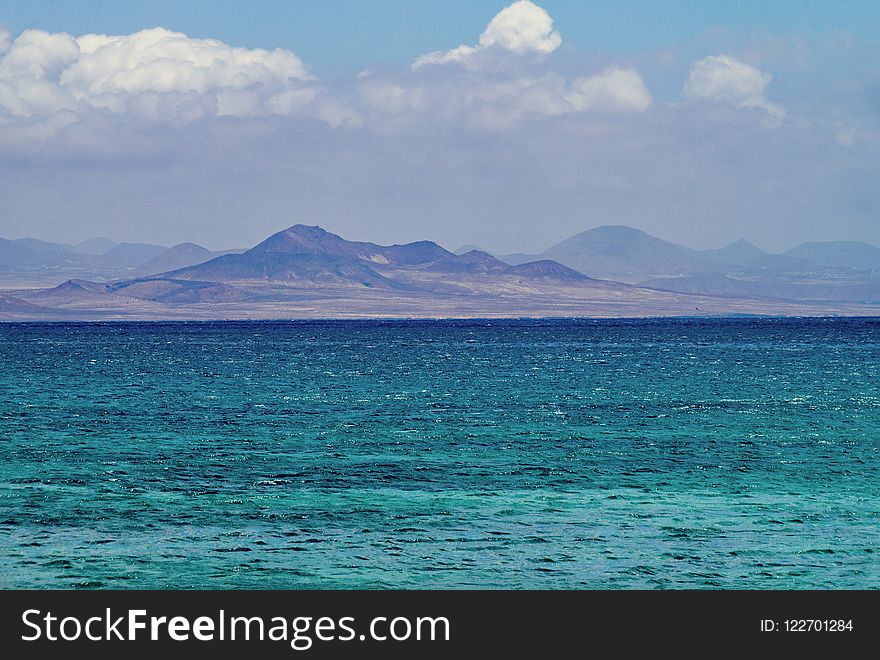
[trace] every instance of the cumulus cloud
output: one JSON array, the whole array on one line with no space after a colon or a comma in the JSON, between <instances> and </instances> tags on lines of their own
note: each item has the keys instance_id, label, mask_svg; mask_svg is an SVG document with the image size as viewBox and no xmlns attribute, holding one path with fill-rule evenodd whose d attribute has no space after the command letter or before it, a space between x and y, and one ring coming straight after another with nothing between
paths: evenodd
<instances>
[{"instance_id":1,"label":"cumulus cloud","mask_svg":"<svg viewBox=\"0 0 880 660\"><path fill-rule=\"evenodd\" d=\"M38 30L26 30L6 48L0 60L0 112L19 117L28 117L36 114L49 115L64 109L71 109L76 106L76 101L68 90L62 89L55 80L64 68L77 58L79 51L75 41L67 34L51 34Z\"/></svg>"},{"instance_id":2,"label":"cumulus cloud","mask_svg":"<svg viewBox=\"0 0 880 660\"><path fill-rule=\"evenodd\" d=\"M7 29L0 23L0 55L7 50L11 43L11 35Z\"/></svg>"},{"instance_id":3,"label":"cumulus cloud","mask_svg":"<svg viewBox=\"0 0 880 660\"><path fill-rule=\"evenodd\" d=\"M290 51L235 48L215 40L191 38L159 27L124 36L87 35L79 38L80 56L61 76L61 83L94 98L105 94L157 92L193 92L204 94L212 90L237 90L260 85L281 86L291 81L301 81L309 79L302 61Z\"/></svg>"},{"instance_id":4,"label":"cumulus cloud","mask_svg":"<svg viewBox=\"0 0 880 660\"><path fill-rule=\"evenodd\" d=\"M332 126L364 126L379 133L418 129L431 124L504 130L535 119L565 115L644 113L653 106L653 98L638 70L614 64L598 71L564 76L554 72L552 54L562 43L549 12L528 0L519 0L501 10L486 26L476 44L424 55L403 70L364 71L349 82L339 81L330 88L310 74L304 62L292 51L240 48L212 39L200 39L159 27L125 35L82 35L26 30L14 38L0 25L0 125L16 139L25 123L33 135L56 132L91 115L182 124L207 117L274 117L319 119ZM767 122L778 126L787 111L765 97L773 76L729 55L718 54L693 62L684 89L684 98L761 110ZM852 140L846 131L837 131L843 144Z\"/></svg>"},{"instance_id":5,"label":"cumulus cloud","mask_svg":"<svg viewBox=\"0 0 880 660\"><path fill-rule=\"evenodd\" d=\"M598 75L587 78L578 78L572 82L567 98L573 109L579 111L594 110L592 109L631 112L640 112L648 109L652 102L652 98L639 74L633 69L623 69L610 66Z\"/></svg>"},{"instance_id":6,"label":"cumulus cloud","mask_svg":"<svg viewBox=\"0 0 880 660\"><path fill-rule=\"evenodd\" d=\"M600 73L568 79L551 71L535 57L551 54L562 42L547 11L528 0L519 0L501 10L487 25L475 46L464 45L449 51L426 54L404 71L372 73L366 70L349 83L336 86L332 92L308 72L304 62L291 51L240 48L212 39L200 39L159 27L124 35L90 34L79 36L26 29L14 39L0 27L0 124L19 129L27 123L30 133L50 135L82 119L104 117L182 124L208 117L250 118L272 116L319 119L332 126L365 125L380 132L416 128L430 122L486 129L506 129L530 119L576 113L644 112L651 104L652 98L639 74L631 68L608 67ZM456 62L465 66L425 66Z\"/></svg>"},{"instance_id":7,"label":"cumulus cloud","mask_svg":"<svg viewBox=\"0 0 880 660\"><path fill-rule=\"evenodd\" d=\"M610 67L593 76L576 78L570 82L554 71L539 75L485 75L460 70L444 76L420 76L364 75L358 80L356 106L367 118L371 125L385 131L408 130L423 130L426 123L456 124L480 129L505 130L530 120L577 113L621 114L643 112L651 106L652 98L639 74L635 70Z\"/></svg>"},{"instance_id":8,"label":"cumulus cloud","mask_svg":"<svg viewBox=\"0 0 880 660\"><path fill-rule=\"evenodd\" d=\"M527 0L518 0L498 13L490 22L481 35L477 46L462 45L452 50L432 52L418 58L413 65L415 69L430 64L462 63L467 64L472 62L479 53L492 49L497 49L518 55L533 54L546 55L557 49L562 41L560 34L553 29L553 19L546 10Z\"/></svg>"},{"instance_id":9,"label":"cumulus cloud","mask_svg":"<svg viewBox=\"0 0 880 660\"><path fill-rule=\"evenodd\" d=\"M479 42L482 48L497 46L518 54L533 52L548 54L560 46L561 40L559 33L553 30L553 21L550 15L542 8L527 0L520 0L504 9L493 18L481 36Z\"/></svg>"},{"instance_id":10,"label":"cumulus cloud","mask_svg":"<svg viewBox=\"0 0 880 660\"><path fill-rule=\"evenodd\" d=\"M384 120L396 128L411 126L417 128L427 121L451 122L482 129L507 129L530 119L576 113L596 112L601 113L642 112L651 105L652 99L640 75L632 68L609 67L595 75L578 77L570 81L534 61L523 61L521 55L549 55L561 45L561 37L553 28L553 19L544 9L527 0L521 0L505 8L493 18L483 32L476 46L462 45L452 50L429 53L417 59L408 75L383 75L364 71L358 76L356 105L378 125ZM459 66L436 66L455 63Z\"/></svg>"},{"instance_id":11,"label":"cumulus cloud","mask_svg":"<svg viewBox=\"0 0 880 660\"><path fill-rule=\"evenodd\" d=\"M117 113L131 113L153 119L168 117L177 120L207 115L251 116L296 113L316 100L318 89L302 61L291 51L237 48L214 39L197 39L162 28L154 28L127 35L113 36L92 34L76 37L63 33L52 34L41 30L26 30L9 43L3 49L4 33L0 33L0 113L21 118L48 116L63 111L81 113L97 109Z\"/></svg>"},{"instance_id":12,"label":"cumulus cloud","mask_svg":"<svg viewBox=\"0 0 880 660\"><path fill-rule=\"evenodd\" d=\"M776 120L781 120L785 114L785 109L767 100L764 95L765 89L772 79L772 75L764 73L752 66L727 55L722 55L704 57L692 65L684 90L685 97L692 100L704 100L730 103L741 108L758 108L765 111Z\"/></svg>"}]
</instances>

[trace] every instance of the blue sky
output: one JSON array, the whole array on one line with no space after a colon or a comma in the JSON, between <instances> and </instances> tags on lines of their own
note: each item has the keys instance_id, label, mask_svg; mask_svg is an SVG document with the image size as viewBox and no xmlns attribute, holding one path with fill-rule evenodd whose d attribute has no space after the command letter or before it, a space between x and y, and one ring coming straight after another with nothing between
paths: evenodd
<instances>
[{"instance_id":1,"label":"blue sky","mask_svg":"<svg viewBox=\"0 0 880 660\"><path fill-rule=\"evenodd\" d=\"M190 240L215 248L247 246L292 223L320 224L349 238L393 242L432 238L451 248L470 242L501 253L540 250L577 232L602 224L628 224L694 247L716 247L743 237L774 251L808 240L863 240L880 245L880 3L863 1L679 2L491 1L348 0L248 2L54 2L0 2L0 104L0 236L74 241L101 234L119 240L173 243Z\"/></svg>"},{"instance_id":2,"label":"blue sky","mask_svg":"<svg viewBox=\"0 0 880 660\"><path fill-rule=\"evenodd\" d=\"M0 20L14 33L33 26L54 32L124 34L159 25L197 37L214 38L239 46L292 49L319 72L362 67L365 62L407 63L424 52L472 41L505 3L494 0L250 0L151 0L145 3L108 0L30 0L26 2L0 2ZM743 33L797 34L814 40L839 30L861 38L877 40L880 35L880 3L870 0L827 1L807 0L617 0L613 1L549 0L540 3L564 29L566 45L582 50L628 54L662 48L694 39L717 28Z\"/></svg>"}]
</instances>

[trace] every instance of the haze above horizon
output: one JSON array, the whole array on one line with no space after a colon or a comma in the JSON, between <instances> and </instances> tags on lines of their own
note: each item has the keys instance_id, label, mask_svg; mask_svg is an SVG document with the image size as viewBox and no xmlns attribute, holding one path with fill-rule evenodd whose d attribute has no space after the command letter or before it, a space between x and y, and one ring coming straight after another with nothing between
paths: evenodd
<instances>
[{"instance_id":1,"label":"haze above horizon","mask_svg":"<svg viewBox=\"0 0 880 660\"><path fill-rule=\"evenodd\" d=\"M641 234L645 234L652 239L658 239L688 249L700 251L717 251L736 248L742 245L775 255L773 250L764 250L749 239L744 237L726 243L704 248L698 248L686 243L677 243L652 234L640 228L626 225L599 225L584 230L555 243L538 246L530 256L537 256L556 247L564 241L612 229L620 229L631 235L623 235L618 238L622 242ZM28 236L11 237L11 240L28 243L35 240L60 247L67 247L85 254L98 254L89 244L106 242L107 249L122 245L138 245L143 243L138 241L116 240L103 236L91 236L78 240L57 243L48 238L28 235ZM424 236L413 241L391 241L387 243L376 243L388 246L424 241L434 243L452 252L460 253L472 250L482 251L492 255L503 255L501 250L497 250L491 245L479 245L467 244L459 246L438 243L429 236ZM876 247L872 244L862 241L805 241L800 243L792 244L777 253L784 253L805 245L843 243L860 243ZM164 244L158 245L163 248L190 246L199 248L204 246L201 242L183 241L172 245ZM218 251L244 251L254 246L250 244L246 246L221 246ZM297 223L291 227L309 226L326 231L322 226ZM529 256L530 253L512 253L516 255ZM0 236L0 240L10 240L10 237ZM278 228L273 234L287 229ZM152 242L144 245L157 245ZM366 239L358 239L374 243ZM344 240L349 237L341 236Z\"/></svg>"},{"instance_id":2,"label":"haze above horizon","mask_svg":"<svg viewBox=\"0 0 880 660\"><path fill-rule=\"evenodd\" d=\"M386 0L368 6L358 2L152 3L148 6L94 0L84 3L20 3L0 9L0 236L75 243L94 236L167 245L190 241L214 250L249 246L294 221L320 225L349 239L389 244L429 239L453 249L469 243L497 253L537 253L577 233L601 225L628 225L695 249L717 248L744 238L773 253L803 242L849 240L880 244L880 191L876 185L880 151L880 6L865 2L696 3L476 2L422 3Z\"/></svg>"}]
</instances>

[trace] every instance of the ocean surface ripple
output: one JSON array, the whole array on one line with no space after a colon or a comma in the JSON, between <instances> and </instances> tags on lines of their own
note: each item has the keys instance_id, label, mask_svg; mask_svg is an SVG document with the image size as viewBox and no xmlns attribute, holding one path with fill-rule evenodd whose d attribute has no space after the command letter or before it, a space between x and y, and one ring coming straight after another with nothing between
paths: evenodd
<instances>
[{"instance_id":1,"label":"ocean surface ripple","mask_svg":"<svg viewBox=\"0 0 880 660\"><path fill-rule=\"evenodd\" d=\"M873 319L697 319L689 320L408 321L0 324L0 587L13 588L880 588L880 321Z\"/></svg>"}]
</instances>

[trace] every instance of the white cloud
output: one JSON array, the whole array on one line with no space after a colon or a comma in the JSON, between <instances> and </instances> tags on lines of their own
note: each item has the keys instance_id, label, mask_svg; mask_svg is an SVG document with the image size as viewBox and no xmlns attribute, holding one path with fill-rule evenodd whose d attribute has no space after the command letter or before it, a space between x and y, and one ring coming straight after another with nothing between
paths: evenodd
<instances>
[{"instance_id":1,"label":"white cloud","mask_svg":"<svg viewBox=\"0 0 880 660\"><path fill-rule=\"evenodd\" d=\"M532 119L578 113L608 113L613 114L643 112L652 105L652 99L642 79L635 70L610 67L595 76L577 78L570 82L560 75L552 72L541 75L486 75L480 72L464 71L442 76L362 76L358 82L356 106L370 118L371 124L383 131L406 129L423 130L425 123L450 123L485 129L505 130Z\"/></svg>"},{"instance_id":2,"label":"white cloud","mask_svg":"<svg viewBox=\"0 0 880 660\"><path fill-rule=\"evenodd\" d=\"M522 61L522 55L548 55L561 45L561 36L553 28L553 19L544 9L527 0L520 0L503 9L490 21L475 46L463 45L451 50L429 53L416 59L410 76L384 76L363 72L358 78L358 105L380 125L383 119L395 127L408 124L417 127L424 121L446 121L486 129L507 129L529 119L583 112L642 112L651 105L652 99L641 77L634 69L610 66L597 75L576 78L570 82L554 72L537 73L534 61ZM459 64L450 68L429 65Z\"/></svg>"},{"instance_id":3,"label":"white cloud","mask_svg":"<svg viewBox=\"0 0 880 660\"><path fill-rule=\"evenodd\" d=\"M204 94L212 89L223 88L241 89L257 84L275 85L310 79L301 60L292 52L279 49L272 51L231 47L217 40L195 39L160 27L124 36L87 35L77 39L81 53L80 59L64 71L61 82L91 94L190 91Z\"/></svg>"},{"instance_id":4,"label":"white cloud","mask_svg":"<svg viewBox=\"0 0 880 660\"><path fill-rule=\"evenodd\" d=\"M498 13L490 22L480 37L478 46L461 45L452 50L432 52L418 58L413 65L414 69L430 64L463 63L470 63L478 53L495 48L518 55L533 54L546 55L557 49L562 40L558 32L553 29L553 19L546 10L527 0L518 0Z\"/></svg>"},{"instance_id":5,"label":"white cloud","mask_svg":"<svg viewBox=\"0 0 880 660\"><path fill-rule=\"evenodd\" d=\"M28 29L12 40L7 31L0 31L0 125L42 122L48 130L63 130L78 120L108 116L181 125L205 117L258 117L273 116L317 118L332 126L368 126L380 132L416 128L427 122L502 130L535 118L587 112L640 112L651 106L651 97L636 70L611 67L596 75L568 80L522 59L523 55L547 55L562 43L548 12L528 0L520 0L503 9L489 22L477 44L421 57L411 70L375 74L365 70L347 85L339 85L332 93L309 73L303 61L291 51L238 48L214 39L200 39L159 27L125 35L90 34L79 36ZM420 68L427 63L462 62L468 66Z\"/></svg>"},{"instance_id":6,"label":"white cloud","mask_svg":"<svg viewBox=\"0 0 880 660\"><path fill-rule=\"evenodd\" d=\"M291 51L237 48L213 39L197 39L162 28L154 28L128 35L114 36L91 34L76 38L64 33L52 34L38 30L25 30L4 49L0 48L0 113L20 117L47 116L66 110L82 113L95 109L118 113L131 113L153 119L187 120L210 114L247 116L296 113L314 101L318 93L317 85L300 59Z\"/></svg>"},{"instance_id":7,"label":"white cloud","mask_svg":"<svg viewBox=\"0 0 880 660\"><path fill-rule=\"evenodd\" d=\"M473 47L465 45L461 45L449 51L437 51L423 55L416 59L412 66L413 69L417 69L425 65L436 64L461 63L466 62L478 51L478 47Z\"/></svg>"},{"instance_id":8,"label":"white cloud","mask_svg":"<svg viewBox=\"0 0 880 660\"><path fill-rule=\"evenodd\" d=\"M622 69L610 66L598 75L587 78L578 78L572 82L567 98L573 108L578 111L597 110L640 112L647 110L652 102L652 98L639 74L633 69Z\"/></svg>"},{"instance_id":9,"label":"white cloud","mask_svg":"<svg viewBox=\"0 0 880 660\"><path fill-rule=\"evenodd\" d=\"M78 57L79 49L74 39L67 34L52 34L39 30L25 30L8 46L0 59L0 110L14 116L23 117L52 114L61 110L74 108L77 102L68 91L61 88L53 81L63 69Z\"/></svg>"},{"instance_id":10,"label":"white cloud","mask_svg":"<svg viewBox=\"0 0 880 660\"><path fill-rule=\"evenodd\" d=\"M785 114L785 109L767 100L764 95L765 89L772 79L772 75L761 71L750 65L727 55L722 55L704 57L692 65L684 90L685 97L692 100L705 100L730 103L738 107L747 108L759 108L765 111L776 120L781 120Z\"/></svg>"},{"instance_id":11,"label":"white cloud","mask_svg":"<svg viewBox=\"0 0 880 660\"><path fill-rule=\"evenodd\" d=\"M494 17L480 37L480 46L485 48L497 46L518 54L524 54L530 52L549 54L559 47L561 40L559 33L553 30L553 20L547 11L527 0L521 0L505 8Z\"/></svg>"},{"instance_id":12,"label":"white cloud","mask_svg":"<svg viewBox=\"0 0 880 660\"><path fill-rule=\"evenodd\" d=\"M11 44L12 40L11 35L7 29L0 23L0 55L7 50Z\"/></svg>"}]
</instances>

